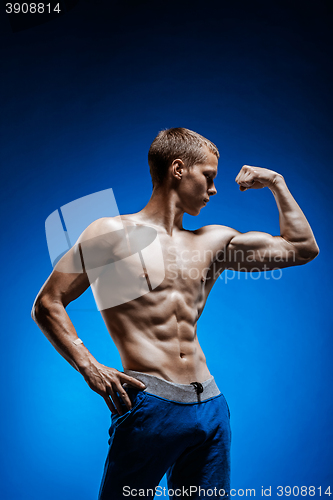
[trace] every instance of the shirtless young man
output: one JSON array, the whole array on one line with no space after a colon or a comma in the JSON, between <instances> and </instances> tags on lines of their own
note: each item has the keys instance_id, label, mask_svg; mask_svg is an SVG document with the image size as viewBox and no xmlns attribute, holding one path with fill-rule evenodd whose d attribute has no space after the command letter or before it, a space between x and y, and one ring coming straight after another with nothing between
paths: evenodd
<instances>
[{"instance_id":1,"label":"shirtless young man","mask_svg":"<svg viewBox=\"0 0 333 500\"><path fill-rule=\"evenodd\" d=\"M174 490L175 497L201 498L208 489L214 490L212 497L219 498L230 491L230 430L228 406L209 371L197 335L197 323L211 289L219 274L227 268L245 272L274 269L304 264L315 258L319 251L309 223L289 191L283 177L278 173L259 167L243 166L236 178L241 190L269 187L275 197L280 216L280 236L254 231L243 234L234 229L220 225L205 226L194 231L184 230L182 223L184 212L196 216L216 192L215 183L219 154L215 145L195 132L180 128L161 131L151 145L148 157L153 184L153 193L147 205L138 213L94 221L83 233L76 244L59 262L37 296L33 309L33 318L60 354L83 376L89 387L103 397L112 413L112 424L110 428L110 446L99 496L100 500L116 500L139 495L151 498L163 475L167 472L169 488ZM65 310L66 306L82 294L91 285L108 330L120 353L124 373L98 363L80 340ZM131 300L120 281L125 275L128 288L142 287ZM118 263L122 272L108 274L103 269ZM110 275L119 278L115 294ZM154 231L159 245L153 244L149 231Z\"/></svg>"}]
</instances>

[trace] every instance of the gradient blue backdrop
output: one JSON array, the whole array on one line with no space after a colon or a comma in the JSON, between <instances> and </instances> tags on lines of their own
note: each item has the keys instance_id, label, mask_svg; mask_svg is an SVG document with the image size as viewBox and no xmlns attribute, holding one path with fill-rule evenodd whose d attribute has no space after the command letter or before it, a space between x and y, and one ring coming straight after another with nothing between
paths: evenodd
<instances>
[{"instance_id":1,"label":"gradient blue backdrop","mask_svg":"<svg viewBox=\"0 0 333 500\"><path fill-rule=\"evenodd\" d=\"M282 1L220 2L82 1L62 18L13 34L3 10L0 18L2 78L1 128L4 141L1 151L2 277L2 324L1 499L8 500L96 499L107 449L109 412L103 400L89 389L80 375L53 349L29 316L35 295L51 271L43 223L51 212L76 198L112 187L121 213L137 211L149 200L151 185L146 157L150 143L160 129L180 125L195 130L217 143L221 154L216 196L197 218L184 218L187 229L216 222L243 230L260 230L279 235L278 212L270 190L240 192L233 180L243 164L257 165L281 172L312 226L322 253L307 266L284 270L281 279L250 279L244 274L229 281L218 280L197 329L210 368L230 404L233 436L232 451L232 487L251 488L272 487L272 498L278 485L322 487L322 497L329 484L333 493L332 433L331 222L332 157L330 144L332 107L330 67L332 63L331 36L332 7L323 0L314 2ZM89 292L67 308L79 335L100 362L121 369L120 360Z\"/></svg>"}]
</instances>

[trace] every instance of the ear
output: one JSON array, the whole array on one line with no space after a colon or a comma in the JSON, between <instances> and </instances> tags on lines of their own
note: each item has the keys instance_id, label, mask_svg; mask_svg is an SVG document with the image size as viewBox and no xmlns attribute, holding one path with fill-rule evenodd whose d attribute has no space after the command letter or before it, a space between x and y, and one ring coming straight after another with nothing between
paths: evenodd
<instances>
[{"instance_id":1,"label":"ear","mask_svg":"<svg viewBox=\"0 0 333 500\"><path fill-rule=\"evenodd\" d=\"M172 163L171 168L172 176L178 180L181 180L183 175L184 169L184 162L180 159L175 159Z\"/></svg>"}]
</instances>

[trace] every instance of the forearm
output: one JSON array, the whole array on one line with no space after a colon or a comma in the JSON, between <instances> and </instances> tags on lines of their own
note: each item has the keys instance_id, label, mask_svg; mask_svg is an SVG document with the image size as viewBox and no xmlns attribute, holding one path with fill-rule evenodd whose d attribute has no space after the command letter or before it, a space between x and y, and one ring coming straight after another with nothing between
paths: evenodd
<instances>
[{"instance_id":1,"label":"forearm","mask_svg":"<svg viewBox=\"0 0 333 500\"><path fill-rule=\"evenodd\" d=\"M43 298L37 298L35 305L34 303L32 317L44 334L56 349L76 370L80 372L87 368L90 364L96 360L83 344L77 345L73 342L79 338L72 323L62 303Z\"/></svg>"},{"instance_id":2,"label":"forearm","mask_svg":"<svg viewBox=\"0 0 333 500\"><path fill-rule=\"evenodd\" d=\"M279 212L280 236L293 245L298 252L306 258L307 256L314 257L318 254L319 250L310 225L302 211L290 192L282 176L278 175L273 185L269 186L275 198Z\"/></svg>"}]
</instances>

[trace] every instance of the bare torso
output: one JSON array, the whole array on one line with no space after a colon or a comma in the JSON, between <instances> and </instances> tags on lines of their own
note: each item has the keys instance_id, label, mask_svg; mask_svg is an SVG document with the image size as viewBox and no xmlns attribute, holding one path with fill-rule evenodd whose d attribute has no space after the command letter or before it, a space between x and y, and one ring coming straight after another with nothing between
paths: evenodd
<instances>
[{"instance_id":1,"label":"bare torso","mask_svg":"<svg viewBox=\"0 0 333 500\"><path fill-rule=\"evenodd\" d=\"M212 266L216 254L209 236L203 229L195 231L175 230L171 236L156 226L152 226L157 231L159 244L162 250L165 276L161 283L155 288L133 300L101 310L101 313L110 334L119 351L124 369L129 369L148 373L176 383L188 384L194 381L202 382L210 377L204 354L200 346L197 335L197 322L202 312L209 293L217 276L218 267L222 271L221 264ZM161 267L154 256L154 249L147 248L144 259L142 278L149 278L158 272L157 266ZM121 217L124 227L143 224L139 214ZM230 234L226 230L226 244ZM134 279L138 269L132 270ZM149 222L145 222L145 227L149 226Z\"/></svg>"}]
</instances>

